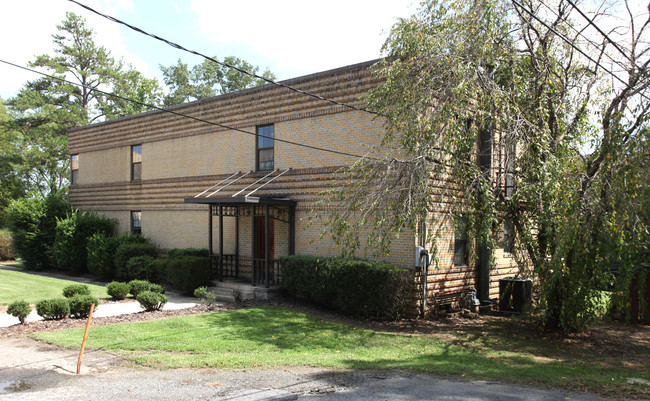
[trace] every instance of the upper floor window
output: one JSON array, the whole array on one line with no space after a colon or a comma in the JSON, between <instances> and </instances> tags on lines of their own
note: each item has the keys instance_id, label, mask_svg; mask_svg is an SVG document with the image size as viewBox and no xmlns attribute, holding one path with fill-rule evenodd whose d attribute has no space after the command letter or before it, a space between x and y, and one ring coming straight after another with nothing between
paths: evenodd
<instances>
[{"instance_id":1,"label":"upper floor window","mask_svg":"<svg viewBox=\"0 0 650 401\"><path fill-rule=\"evenodd\" d=\"M272 170L274 167L274 125L266 125L264 126L258 126L256 130L257 136L257 151L256 158L258 171L265 170Z\"/></svg>"},{"instance_id":2,"label":"upper floor window","mask_svg":"<svg viewBox=\"0 0 650 401\"><path fill-rule=\"evenodd\" d=\"M142 176L142 145L133 145L131 148L131 180L141 180Z\"/></svg>"},{"instance_id":3,"label":"upper floor window","mask_svg":"<svg viewBox=\"0 0 650 401\"><path fill-rule=\"evenodd\" d=\"M140 211L131 211L131 233L134 234L141 234L142 232L142 212Z\"/></svg>"},{"instance_id":4,"label":"upper floor window","mask_svg":"<svg viewBox=\"0 0 650 401\"><path fill-rule=\"evenodd\" d=\"M78 183L78 179L79 163L78 155L74 154L76 155L71 155L71 169L70 184L73 185Z\"/></svg>"},{"instance_id":5,"label":"upper floor window","mask_svg":"<svg viewBox=\"0 0 650 401\"><path fill-rule=\"evenodd\" d=\"M467 219L460 216L455 219L454 246L454 266L466 266L467 264Z\"/></svg>"}]
</instances>

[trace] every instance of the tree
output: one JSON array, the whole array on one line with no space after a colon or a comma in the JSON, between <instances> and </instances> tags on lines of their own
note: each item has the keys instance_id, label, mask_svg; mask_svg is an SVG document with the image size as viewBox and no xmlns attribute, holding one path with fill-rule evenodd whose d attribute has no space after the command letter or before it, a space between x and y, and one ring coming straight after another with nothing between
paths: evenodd
<instances>
[{"instance_id":1,"label":"tree","mask_svg":"<svg viewBox=\"0 0 650 401\"><path fill-rule=\"evenodd\" d=\"M71 128L88 124L106 117L115 118L137 112L145 111L146 107L101 93L113 90L119 95L135 98L140 101L157 104L161 96L157 81L145 78L137 71L124 69L123 63L114 59L108 50L95 44L93 30L86 26L84 18L68 12L66 18L57 28L59 33L52 35L54 44L54 55L39 55L29 66L45 68L50 76L27 82L17 95L7 102L12 118L3 123L5 128L17 133L16 145L20 158L14 161L14 166L28 191L43 194L54 193L67 186L69 170L67 132Z\"/></svg>"},{"instance_id":2,"label":"tree","mask_svg":"<svg viewBox=\"0 0 650 401\"><path fill-rule=\"evenodd\" d=\"M587 22L576 18L574 8L564 0L557 0L548 8L538 0L454 2L428 0L416 16L398 21L383 47L388 56L375 70L384 83L370 94L368 105L385 119L387 131L382 146L353 165L348 174L359 179L333 196L344 205L330 216L330 227L337 240L353 250L360 246L359 231L370 225L369 245L387 252L394 237L406 229L415 231L419 223L427 220L434 233L442 215L464 215L478 246L495 249L504 222L513 226L516 240L514 251L523 273L536 279L540 314L544 327L566 331L580 330L597 314L597 292L613 282L616 295L626 299L633 268L648 261L649 232L647 203L648 194L648 98L650 50L646 38L649 20L632 23L623 56L614 52L606 39L588 51L598 61L610 56L625 75L622 85L576 50L586 45L581 35ZM489 165L500 154L500 163Z\"/></svg>"},{"instance_id":3,"label":"tree","mask_svg":"<svg viewBox=\"0 0 650 401\"><path fill-rule=\"evenodd\" d=\"M208 60L189 69L188 64L184 63L179 59L177 64L166 67L161 65L160 68L163 74L165 83L169 88L170 92L164 99L163 105L167 106L214 96L265 84L264 80ZM224 58L225 63L255 74L259 74L259 67L254 66L246 61L233 56ZM267 69L260 75L271 80L275 80L275 75Z\"/></svg>"},{"instance_id":4,"label":"tree","mask_svg":"<svg viewBox=\"0 0 650 401\"><path fill-rule=\"evenodd\" d=\"M5 210L11 201L24 196L25 192L24 184L16 168L21 162L22 156L18 150L17 144L18 140L18 133L5 127L13 119L8 114L4 105L4 101L0 98L0 227L5 227Z\"/></svg>"}]
</instances>

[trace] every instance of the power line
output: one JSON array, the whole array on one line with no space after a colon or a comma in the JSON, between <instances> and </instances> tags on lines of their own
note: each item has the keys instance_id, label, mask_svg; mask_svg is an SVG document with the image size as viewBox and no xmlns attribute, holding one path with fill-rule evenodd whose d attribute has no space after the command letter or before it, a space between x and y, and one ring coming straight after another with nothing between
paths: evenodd
<instances>
[{"instance_id":1,"label":"power line","mask_svg":"<svg viewBox=\"0 0 650 401\"><path fill-rule=\"evenodd\" d=\"M359 107L334 100L303 90L294 87L283 83L274 81L268 78L261 76L225 62L220 61L214 58L193 50L184 47L176 43L154 34L148 33L142 29L111 16L100 12L75 0L68 0L90 11L111 21L125 26L137 32L163 42L174 48L196 55L223 66L264 81L267 83L281 87L324 101L356 110L365 112L376 115L378 113Z\"/></svg>"},{"instance_id":2,"label":"power line","mask_svg":"<svg viewBox=\"0 0 650 401\"><path fill-rule=\"evenodd\" d=\"M611 71L606 68L601 64L575 45L575 44L539 18L533 12L529 10L516 0L512 0L512 2L536 20L552 32L557 36L568 44L584 56L589 60L606 72L619 81L629 89L634 91L634 88L632 87L626 82ZM650 98L643 93L638 91L638 94L647 100L650 100Z\"/></svg>"},{"instance_id":3,"label":"power line","mask_svg":"<svg viewBox=\"0 0 650 401\"><path fill-rule=\"evenodd\" d=\"M107 92L85 85L54 76L4 60L0 59L1 62L11 66L35 73L62 82L89 89L96 92L119 99L130 102L153 109L167 113L190 119L203 123L246 134L260 137L261 135L256 133L214 122L164 108L122 96ZM277 138L273 138L273 140L279 142L319 151L327 152L357 158L365 158L362 156L346 152L323 148L316 146L301 143Z\"/></svg>"}]
</instances>

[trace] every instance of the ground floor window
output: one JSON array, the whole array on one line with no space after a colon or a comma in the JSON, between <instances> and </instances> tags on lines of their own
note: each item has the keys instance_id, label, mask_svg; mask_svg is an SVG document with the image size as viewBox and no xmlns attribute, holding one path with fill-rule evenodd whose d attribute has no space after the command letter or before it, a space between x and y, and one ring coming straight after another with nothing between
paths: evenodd
<instances>
[{"instance_id":1,"label":"ground floor window","mask_svg":"<svg viewBox=\"0 0 650 401\"><path fill-rule=\"evenodd\" d=\"M458 216L455 220L454 245L454 266L467 266L467 221L466 217L462 216Z\"/></svg>"},{"instance_id":2,"label":"ground floor window","mask_svg":"<svg viewBox=\"0 0 650 401\"><path fill-rule=\"evenodd\" d=\"M142 232L142 212L140 211L131 211L131 233L134 234L141 234Z\"/></svg>"}]
</instances>

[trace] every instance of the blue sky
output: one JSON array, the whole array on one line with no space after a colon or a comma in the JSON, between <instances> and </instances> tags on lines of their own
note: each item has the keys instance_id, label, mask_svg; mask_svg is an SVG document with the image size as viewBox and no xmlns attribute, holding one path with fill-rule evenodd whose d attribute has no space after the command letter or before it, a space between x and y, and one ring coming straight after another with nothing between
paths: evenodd
<instances>
[{"instance_id":1,"label":"blue sky","mask_svg":"<svg viewBox=\"0 0 650 401\"><path fill-rule=\"evenodd\" d=\"M326 2L306 0L246 1L202 0L79 0L84 4L185 46L220 59L233 54L263 68L269 67L281 80L377 58L381 47L391 26L398 17L408 17L417 10L418 0L330 0ZM56 32L56 25L64 19L67 10L83 16L96 33L96 42L108 48L116 56L123 59L148 76L161 77L158 66L175 64L179 58L191 65L201 62L200 58L183 52L95 15L75 4L65 0L20 0L0 4L0 29L3 39L1 58L24 66L38 54L52 54L52 34ZM14 95L26 81L36 79L37 75L0 64L0 96L5 99Z\"/></svg>"}]
</instances>

